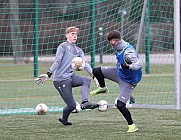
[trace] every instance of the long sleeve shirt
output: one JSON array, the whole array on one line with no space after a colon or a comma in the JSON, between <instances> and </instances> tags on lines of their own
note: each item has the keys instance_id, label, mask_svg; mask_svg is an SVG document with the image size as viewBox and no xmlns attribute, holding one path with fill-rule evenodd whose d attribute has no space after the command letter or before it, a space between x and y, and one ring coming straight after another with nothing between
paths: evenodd
<instances>
[{"instance_id":1,"label":"long sleeve shirt","mask_svg":"<svg viewBox=\"0 0 181 140\"><path fill-rule=\"evenodd\" d=\"M62 81L71 78L71 77L74 73L74 72L71 66L73 58L78 57L82 57L84 59L85 63L85 69L91 76L92 72L92 69L88 62L87 61L84 55L84 53L82 49L78 47L74 44L72 44L67 41L60 44L57 49L56 54L55 60L53 64L50 68L49 70L53 73L53 81Z\"/></svg>"}]
</instances>

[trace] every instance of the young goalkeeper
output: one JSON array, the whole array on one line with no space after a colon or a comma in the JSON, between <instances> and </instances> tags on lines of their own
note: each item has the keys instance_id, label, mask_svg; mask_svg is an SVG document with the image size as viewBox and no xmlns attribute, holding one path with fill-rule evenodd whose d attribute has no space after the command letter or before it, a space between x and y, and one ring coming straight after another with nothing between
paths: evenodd
<instances>
[{"instance_id":1,"label":"young goalkeeper","mask_svg":"<svg viewBox=\"0 0 181 140\"><path fill-rule=\"evenodd\" d=\"M119 32L114 30L110 32L107 36L107 41L109 41L116 53L117 65L116 67L98 67L93 69L93 74L97 79L100 85L100 87L94 91L90 93L95 95L103 92L99 92L101 91L105 91L107 88L105 84L104 78L106 78L115 82L118 83L118 84L120 88L120 92L118 98L117 105L116 105L118 109L122 114L126 120L128 124L128 131L126 132L134 132L138 130L138 129L133 122L130 112L126 107L126 104L129 99L131 94L133 90L140 81L142 77L142 65L143 65L136 52L132 45L124 41L121 37Z\"/></svg>"},{"instance_id":2,"label":"young goalkeeper","mask_svg":"<svg viewBox=\"0 0 181 140\"><path fill-rule=\"evenodd\" d=\"M85 66L85 70L92 76L92 69L85 59L84 54L84 52L80 48L76 46L77 37L79 30L79 29L73 26L66 29L66 35L67 41L60 44L57 49L56 54L55 60L53 64L50 68L47 74L43 74L39 76L36 80L38 85L43 85L49 76L49 79L53 73L53 82L54 86L57 90L62 98L66 104L66 105L63 109L63 116L59 118L59 121L64 125L72 125L72 123L68 121L68 118L70 114L76 107L76 103L73 96L72 92L72 88L81 86L81 93L82 101L81 108L84 109L93 109L98 107L99 105L94 103L90 103L88 100L88 96L90 88L91 81L92 80L88 78L83 76L76 75L73 71L72 67L71 66L73 58L78 57L82 57L85 61L86 62Z\"/></svg>"}]
</instances>

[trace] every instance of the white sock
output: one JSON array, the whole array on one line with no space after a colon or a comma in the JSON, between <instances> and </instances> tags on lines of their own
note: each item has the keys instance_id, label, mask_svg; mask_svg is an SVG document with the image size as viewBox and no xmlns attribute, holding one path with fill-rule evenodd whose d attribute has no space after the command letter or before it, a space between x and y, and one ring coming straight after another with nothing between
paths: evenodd
<instances>
[{"instance_id":1,"label":"white sock","mask_svg":"<svg viewBox=\"0 0 181 140\"><path fill-rule=\"evenodd\" d=\"M107 88L105 87L100 87L101 90L105 90Z\"/></svg>"}]
</instances>

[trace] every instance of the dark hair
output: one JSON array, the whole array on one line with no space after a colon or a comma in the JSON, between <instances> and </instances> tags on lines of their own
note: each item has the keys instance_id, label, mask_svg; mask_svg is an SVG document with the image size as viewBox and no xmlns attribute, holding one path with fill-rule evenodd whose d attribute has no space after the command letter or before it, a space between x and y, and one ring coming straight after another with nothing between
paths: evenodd
<instances>
[{"instance_id":1,"label":"dark hair","mask_svg":"<svg viewBox=\"0 0 181 140\"><path fill-rule=\"evenodd\" d=\"M111 41L113 39L119 39L120 40L121 39L120 32L116 30L114 30L110 32L107 34L107 38L106 36L107 41Z\"/></svg>"}]
</instances>

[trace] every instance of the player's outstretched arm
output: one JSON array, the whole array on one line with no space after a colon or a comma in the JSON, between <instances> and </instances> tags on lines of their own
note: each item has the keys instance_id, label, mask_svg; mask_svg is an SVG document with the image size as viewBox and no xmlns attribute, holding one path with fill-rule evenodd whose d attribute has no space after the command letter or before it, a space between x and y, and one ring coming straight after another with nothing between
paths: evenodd
<instances>
[{"instance_id":1,"label":"player's outstretched arm","mask_svg":"<svg viewBox=\"0 0 181 140\"><path fill-rule=\"evenodd\" d=\"M47 79L51 77L52 73L49 71L48 70L47 74L42 74L37 78L35 80L38 85L44 85L44 84L47 80Z\"/></svg>"}]
</instances>

